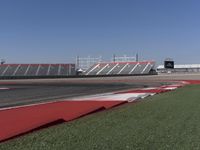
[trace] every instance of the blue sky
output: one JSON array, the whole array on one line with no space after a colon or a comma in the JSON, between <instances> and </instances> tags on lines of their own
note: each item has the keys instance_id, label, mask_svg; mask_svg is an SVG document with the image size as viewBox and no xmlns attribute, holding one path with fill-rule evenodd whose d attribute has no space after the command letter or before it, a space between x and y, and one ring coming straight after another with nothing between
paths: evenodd
<instances>
[{"instance_id":1,"label":"blue sky","mask_svg":"<svg viewBox=\"0 0 200 150\"><path fill-rule=\"evenodd\" d=\"M178 63L200 63L200 1L196 0L0 0L0 58L5 58L8 63L58 63L73 62L77 55L82 57L91 56L97 57L100 56L109 60L114 53L119 56L125 54L132 55L138 52L141 59L146 60L156 60L159 64L167 57L171 57Z\"/></svg>"}]
</instances>

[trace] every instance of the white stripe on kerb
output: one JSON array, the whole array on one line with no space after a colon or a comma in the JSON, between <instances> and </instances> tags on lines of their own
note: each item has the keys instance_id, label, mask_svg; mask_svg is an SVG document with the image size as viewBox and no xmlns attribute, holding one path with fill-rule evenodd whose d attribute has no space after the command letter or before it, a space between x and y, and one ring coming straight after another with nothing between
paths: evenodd
<instances>
[{"instance_id":1,"label":"white stripe on kerb","mask_svg":"<svg viewBox=\"0 0 200 150\"><path fill-rule=\"evenodd\" d=\"M10 88L2 87L1 86L0 90L8 90Z\"/></svg>"}]
</instances>

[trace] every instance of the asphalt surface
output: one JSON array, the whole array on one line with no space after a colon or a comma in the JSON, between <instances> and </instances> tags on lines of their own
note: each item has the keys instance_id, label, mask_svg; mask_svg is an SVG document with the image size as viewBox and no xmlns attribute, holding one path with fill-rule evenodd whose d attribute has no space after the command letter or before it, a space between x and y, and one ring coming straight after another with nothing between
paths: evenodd
<instances>
[{"instance_id":1,"label":"asphalt surface","mask_svg":"<svg viewBox=\"0 0 200 150\"><path fill-rule=\"evenodd\" d=\"M22 81L22 83L2 84L0 84L0 108L29 104L33 104L34 103L51 101L64 100L77 97L88 95L99 94L116 91L128 89L147 87L150 86L140 83L129 84L127 83L76 83L43 83L28 83L24 84ZM9 89L4 89L4 88L8 88Z\"/></svg>"},{"instance_id":2,"label":"asphalt surface","mask_svg":"<svg viewBox=\"0 0 200 150\"><path fill-rule=\"evenodd\" d=\"M169 84L169 81L174 80L200 80L200 74L176 74L172 75L167 75L149 76L115 77L88 78L66 79L43 79L11 80L0 80L0 108L2 108L21 105L32 104L40 102L54 101L61 100L69 100L72 98L89 95L99 94L123 90L136 88L151 87L159 86L165 84ZM2 89L4 88L10 88L8 89Z\"/></svg>"}]
</instances>

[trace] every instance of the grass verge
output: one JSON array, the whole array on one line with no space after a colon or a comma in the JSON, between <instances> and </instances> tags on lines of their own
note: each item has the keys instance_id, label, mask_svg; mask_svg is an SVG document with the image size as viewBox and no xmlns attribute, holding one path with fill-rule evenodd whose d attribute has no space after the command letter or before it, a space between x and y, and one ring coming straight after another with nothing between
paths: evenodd
<instances>
[{"instance_id":1,"label":"grass verge","mask_svg":"<svg viewBox=\"0 0 200 150\"><path fill-rule=\"evenodd\" d=\"M59 150L63 149L68 150L109 150L142 149L153 150L157 149L161 150L167 149L171 150L176 149L184 150L182 149L200 149L200 91L200 85L191 85L178 89L174 91L150 97L139 103L133 104L128 104L109 110L90 115L74 121L38 131L0 144L0 149L5 150L13 149L18 150L39 150L52 149Z\"/></svg>"}]
</instances>

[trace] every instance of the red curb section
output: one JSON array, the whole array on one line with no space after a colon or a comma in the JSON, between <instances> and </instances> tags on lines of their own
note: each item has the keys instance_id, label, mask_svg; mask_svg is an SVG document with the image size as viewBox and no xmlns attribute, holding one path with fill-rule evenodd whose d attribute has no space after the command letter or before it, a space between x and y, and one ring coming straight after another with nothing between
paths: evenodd
<instances>
[{"instance_id":1,"label":"red curb section","mask_svg":"<svg viewBox=\"0 0 200 150\"><path fill-rule=\"evenodd\" d=\"M0 141L2 141L23 133L25 133L32 130L47 124L61 119L65 121L69 121L90 113L100 109L107 109L123 103L125 102L115 101L63 101L61 102L57 102L45 104L36 105L23 107L16 108L5 110L0 110Z\"/></svg>"},{"instance_id":2,"label":"red curb section","mask_svg":"<svg viewBox=\"0 0 200 150\"><path fill-rule=\"evenodd\" d=\"M184 80L184 82L187 82L189 84L200 84L200 80Z\"/></svg>"}]
</instances>

